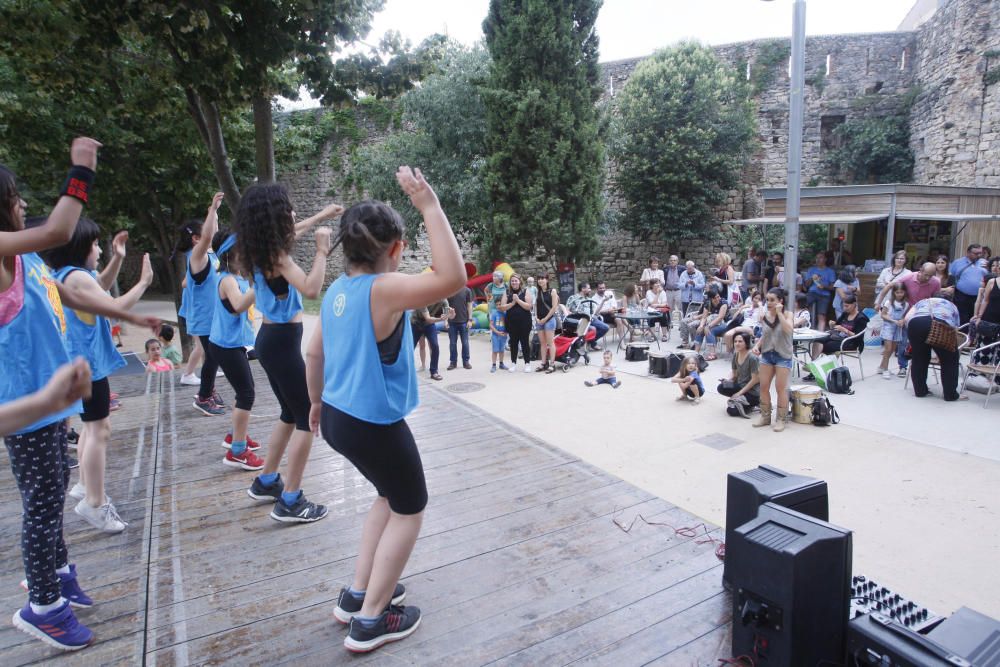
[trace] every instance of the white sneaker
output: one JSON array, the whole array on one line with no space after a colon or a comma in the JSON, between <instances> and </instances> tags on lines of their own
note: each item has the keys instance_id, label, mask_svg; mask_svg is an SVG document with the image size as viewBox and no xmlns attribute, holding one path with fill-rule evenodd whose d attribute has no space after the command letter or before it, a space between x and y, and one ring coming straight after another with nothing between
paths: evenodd
<instances>
[{"instance_id":1,"label":"white sneaker","mask_svg":"<svg viewBox=\"0 0 1000 667\"><path fill-rule=\"evenodd\" d=\"M67 495L72 498L76 500L81 500L85 497L86 493L86 489L81 483L77 482L68 492Z\"/></svg>"},{"instance_id":2,"label":"white sneaker","mask_svg":"<svg viewBox=\"0 0 1000 667\"><path fill-rule=\"evenodd\" d=\"M883 372L882 370L882 377L887 380L891 380L893 378L893 374L888 370L884 370Z\"/></svg>"},{"instance_id":3,"label":"white sneaker","mask_svg":"<svg viewBox=\"0 0 1000 667\"><path fill-rule=\"evenodd\" d=\"M224 373L222 370L218 370L216 374L216 376L217 378L224 377L225 374Z\"/></svg>"},{"instance_id":4,"label":"white sneaker","mask_svg":"<svg viewBox=\"0 0 1000 667\"><path fill-rule=\"evenodd\" d=\"M77 514L94 527L103 532L114 533L122 532L126 528L128 524L121 519L110 499L106 496L106 503L96 508L89 506L85 500L81 500L74 509Z\"/></svg>"},{"instance_id":5,"label":"white sneaker","mask_svg":"<svg viewBox=\"0 0 1000 667\"><path fill-rule=\"evenodd\" d=\"M528 373L532 372L532 369L530 364L525 364L523 371L523 372Z\"/></svg>"},{"instance_id":6,"label":"white sneaker","mask_svg":"<svg viewBox=\"0 0 1000 667\"><path fill-rule=\"evenodd\" d=\"M182 374L180 381L181 385L200 385L200 377L199 377L193 373L189 374Z\"/></svg>"},{"instance_id":7,"label":"white sneaker","mask_svg":"<svg viewBox=\"0 0 1000 667\"><path fill-rule=\"evenodd\" d=\"M514 364L512 364L509 368L509 372L514 373L518 372L517 371L516 363Z\"/></svg>"}]
</instances>

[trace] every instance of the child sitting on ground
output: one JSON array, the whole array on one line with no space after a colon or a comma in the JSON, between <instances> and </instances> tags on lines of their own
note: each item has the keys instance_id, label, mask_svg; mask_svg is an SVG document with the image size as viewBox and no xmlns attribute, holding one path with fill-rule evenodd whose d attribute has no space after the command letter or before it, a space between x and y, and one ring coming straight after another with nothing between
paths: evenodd
<instances>
[{"instance_id":1,"label":"child sitting on ground","mask_svg":"<svg viewBox=\"0 0 1000 667\"><path fill-rule=\"evenodd\" d=\"M678 384L680 389L681 394L677 399L678 401L689 400L696 404L701 402L701 397L705 392L704 386L698 371L697 360L696 356L692 355L685 358L682 364L680 372L671 381Z\"/></svg>"},{"instance_id":2,"label":"child sitting on ground","mask_svg":"<svg viewBox=\"0 0 1000 667\"><path fill-rule=\"evenodd\" d=\"M159 340L155 338L151 338L145 342L145 348L148 359L146 369L146 373L157 372L163 372L172 370L174 366L170 360L161 355L161 344Z\"/></svg>"},{"instance_id":3,"label":"child sitting on ground","mask_svg":"<svg viewBox=\"0 0 1000 667\"><path fill-rule=\"evenodd\" d=\"M498 361L500 370L507 370L507 366L502 362L508 336L505 325L505 314L495 309L490 315L490 326L492 346L492 353L491 357L492 363L490 373L496 373Z\"/></svg>"},{"instance_id":4,"label":"child sitting on ground","mask_svg":"<svg viewBox=\"0 0 1000 667\"><path fill-rule=\"evenodd\" d=\"M612 363L612 352L606 349L603 354L603 360L604 364L600 370L600 376L594 381L585 381L585 385L589 387L604 384L609 384L614 388L618 388L622 383L616 379L615 369Z\"/></svg>"},{"instance_id":5,"label":"child sitting on ground","mask_svg":"<svg viewBox=\"0 0 1000 667\"><path fill-rule=\"evenodd\" d=\"M171 362L176 369L182 365L182 356L181 352L173 343L175 332L173 327L167 324L163 324L158 335L162 349L162 356Z\"/></svg>"}]
</instances>

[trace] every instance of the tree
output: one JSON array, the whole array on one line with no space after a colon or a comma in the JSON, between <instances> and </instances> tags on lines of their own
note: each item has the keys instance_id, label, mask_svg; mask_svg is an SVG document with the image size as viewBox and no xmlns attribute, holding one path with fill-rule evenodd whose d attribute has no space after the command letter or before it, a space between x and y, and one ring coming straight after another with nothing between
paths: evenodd
<instances>
[{"instance_id":1,"label":"tree","mask_svg":"<svg viewBox=\"0 0 1000 667\"><path fill-rule=\"evenodd\" d=\"M638 65L617 99L617 140L611 153L618 169L614 187L626 202L620 225L641 237L658 232L673 240L701 236L712 221L713 209L725 200L727 192L738 185L740 172L755 138L755 114L746 84L736 71L718 60L710 49L695 43L684 43L659 51Z\"/></svg>"},{"instance_id":2,"label":"tree","mask_svg":"<svg viewBox=\"0 0 1000 667\"><path fill-rule=\"evenodd\" d=\"M483 94L487 123L487 155L484 177L492 208L492 224L484 231L485 250L497 259L505 255L542 256L561 261L581 261L597 255L597 229L603 209L602 193L604 158L599 114L596 105L600 92L598 85L598 38L594 26L602 0L491 0L489 14L482 25L493 64Z\"/></svg>"},{"instance_id":3,"label":"tree","mask_svg":"<svg viewBox=\"0 0 1000 667\"><path fill-rule=\"evenodd\" d=\"M857 114L836 128L834 134L840 144L824 158L823 165L831 174L834 182L842 184L909 183L913 179L914 157L910 147L910 111L919 89L902 96L873 95L860 98L852 104Z\"/></svg>"},{"instance_id":4,"label":"tree","mask_svg":"<svg viewBox=\"0 0 1000 667\"><path fill-rule=\"evenodd\" d=\"M419 88L410 91L401 98L403 131L393 133L383 141L360 149L352 162L350 176L356 188L378 199L391 200L409 222L408 230L414 235L421 217L405 199L401 201L394 173L399 164L407 164L420 167L434 187L454 229L472 246L481 247L489 241L489 203L483 181L486 146L486 119L480 89L488 73L489 56L481 46L468 48L452 43L447 48L438 73L428 76Z\"/></svg>"}]
</instances>

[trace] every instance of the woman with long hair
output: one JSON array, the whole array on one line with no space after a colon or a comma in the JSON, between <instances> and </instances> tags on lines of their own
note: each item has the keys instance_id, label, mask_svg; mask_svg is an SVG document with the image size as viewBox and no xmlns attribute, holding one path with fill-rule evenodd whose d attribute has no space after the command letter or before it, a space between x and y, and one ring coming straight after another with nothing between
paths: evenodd
<instances>
[{"instance_id":1,"label":"woman with long hair","mask_svg":"<svg viewBox=\"0 0 1000 667\"><path fill-rule=\"evenodd\" d=\"M553 372L555 368L555 348L554 341L559 303L558 290L549 287L549 276L545 273L537 275L538 296L535 302L536 310L536 329L539 337L540 349L540 364L535 372Z\"/></svg>"},{"instance_id":2,"label":"woman with long hair","mask_svg":"<svg viewBox=\"0 0 1000 667\"><path fill-rule=\"evenodd\" d=\"M781 288L771 288L766 295L766 311L761 319L762 336L752 352L759 357L760 403L761 415L759 421L753 424L754 427L764 427L772 424L772 412L771 389L772 382L776 383L777 407L777 415L772 430L779 432L784 430L788 419L788 391L789 379L793 361L793 314L784 310L785 291Z\"/></svg>"},{"instance_id":3,"label":"woman with long hair","mask_svg":"<svg viewBox=\"0 0 1000 667\"><path fill-rule=\"evenodd\" d=\"M341 218L338 240L343 246L346 270L329 288L322 302L320 320L307 350L307 376L311 403L310 424L315 434L321 429L330 446L349 460L375 487L378 495L365 519L353 581L341 591L334 614L339 621L351 623L344 647L356 652L371 651L388 642L403 639L416 631L420 621L419 608L397 606L406 592L398 582L419 533L427 497L425 477L417 446L404 418L418 405L411 330L405 312L447 298L463 286L467 278L459 246L436 196L419 171L401 166L395 177L424 220L431 249L433 270L413 276L397 272L406 246L402 217L385 203L368 201L353 205Z\"/></svg>"},{"instance_id":4,"label":"woman with long hair","mask_svg":"<svg viewBox=\"0 0 1000 667\"><path fill-rule=\"evenodd\" d=\"M531 372L530 357L530 337L532 322L532 311L534 304L530 295L526 289L519 274L513 273L509 280L509 288L503 297L499 306L499 310L505 313L507 330L510 337L511 372L516 372L518 351L519 347L524 361L524 372Z\"/></svg>"},{"instance_id":5,"label":"woman with long hair","mask_svg":"<svg viewBox=\"0 0 1000 667\"><path fill-rule=\"evenodd\" d=\"M949 272L949 263L947 255L940 254L935 261L935 274L941 283L941 288L935 297L951 300L954 298L955 284L954 276Z\"/></svg>"},{"instance_id":6,"label":"woman with long hair","mask_svg":"<svg viewBox=\"0 0 1000 667\"><path fill-rule=\"evenodd\" d=\"M310 405L306 385L305 364L302 356L303 314L301 295L313 300L320 294L325 276L326 260L331 250L331 229L322 227L315 231L315 256L311 270L307 275L291 256L295 241L320 217L309 218L309 225L296 225L294 210L286 189L280 185L271 183L251 185L243 195L236 214L235 225L239 254L252 277L257 309L264 318L253 347L282 410L270 434L267 453L261 474L255 478L247 493L251 498L275 503L270 518L283 522L314 522L326 516L328 509L307 500L301 489L302 477L314 439L308 422ZM338 204L325 208L323 219L334 219L344 211ZM287 449L288 461L285 479L277 471Z\"/></svg>"},{"instance_id":7,"label":"woman with long hair","mask_svg":"<svg viewBox=\"0 0 1000 667\"><path fill-rule=\"evenodd\" d=\"M714 274L710 281L718 286L718 290L724 301L728 301L730 290L736 279L735 270L732 265L732 257L727 253L721 252L716 254L714 262L716 267Z\"/></svg>"}]
</instances>

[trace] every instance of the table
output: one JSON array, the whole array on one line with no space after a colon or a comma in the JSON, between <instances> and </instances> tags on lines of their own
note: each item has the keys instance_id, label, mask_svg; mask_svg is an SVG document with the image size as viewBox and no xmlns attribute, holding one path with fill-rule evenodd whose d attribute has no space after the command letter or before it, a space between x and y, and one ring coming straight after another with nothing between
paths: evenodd
<instances>
[{"instance_id":1,"label":"table","mask_svg":"<svg viewBox=\"0 0 1000 667\"><path fill-rule=\"evenodd\" d=\"M645 313L641 312L619 313L615 313L616 319L624 320L629 338L638 333L640 337L644 339L648 335L652 335L652 331L650 320L658 320L663 314L658 311L646 311ZM626 339L624 335L619 341L617 349L620 351ZM655 341L658 349L660 348L660 342L659 337L653 335Z\"/></svg>"},{"instance_id":2,"label":"table","mask_svg":"<svg viewBox=\"0 0 1000 667\"><path fill-rule=\"evenodd\" d=\"M809 328L798 328L793 330L793 355L797 361L801 355L805 358L799 363L807 363L811 358L811 345L816 342L822 342L829 339L829 332L825 331L821 331ZM796 363L794 371L801 374Z\"/></svg>"}]
</instances>

